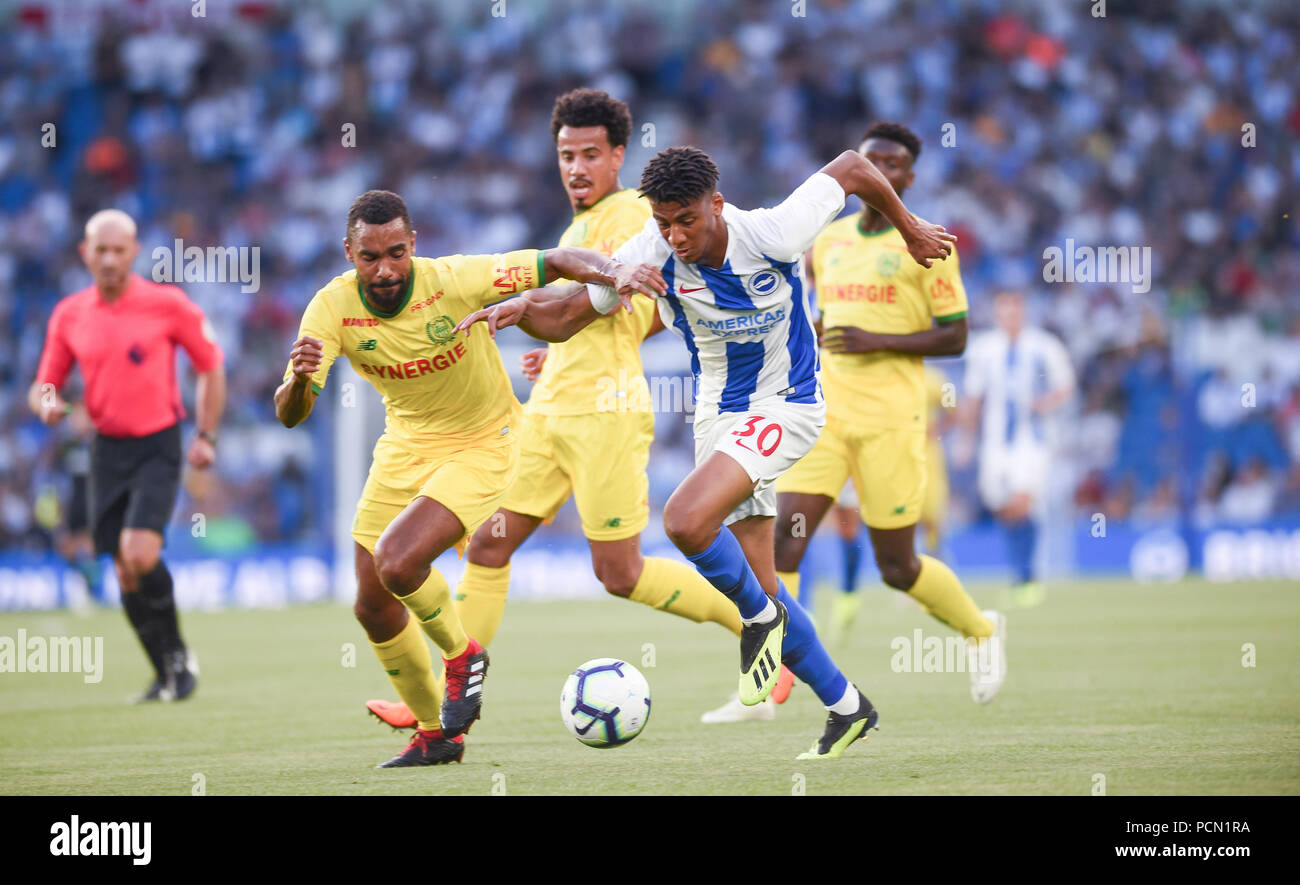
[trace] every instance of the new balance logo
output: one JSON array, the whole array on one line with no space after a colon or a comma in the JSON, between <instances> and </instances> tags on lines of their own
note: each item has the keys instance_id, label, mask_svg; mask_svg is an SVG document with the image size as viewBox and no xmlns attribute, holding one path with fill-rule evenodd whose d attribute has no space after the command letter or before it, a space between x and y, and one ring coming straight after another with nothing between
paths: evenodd
<instances>
[{"instance_id":1,"label":"new balance logo","mask_svg":"<svg viewBox=\"0 0 1300 885\"><path fill-rule=\"evenodd\" d=\"M357 348L358 351L372 351L376 349L377 345L377 339L367 339L359 342Z\"/></svg>"}]
</instances>

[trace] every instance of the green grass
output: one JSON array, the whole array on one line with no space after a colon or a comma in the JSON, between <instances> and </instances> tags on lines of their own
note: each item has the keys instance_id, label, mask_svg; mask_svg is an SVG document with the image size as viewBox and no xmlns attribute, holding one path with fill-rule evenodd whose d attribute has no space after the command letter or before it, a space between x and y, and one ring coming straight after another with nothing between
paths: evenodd
<instances>
[{"instance_id":1,"label":"green grass","mask_svg":"<svg viewBox=\"0 0 1300 885\"><path fill-rule=\"evenodd\" d=\"M186 704L131 707L123 702L147 683L146 663L120 612L0 614L0 636L69 634L104 636L105 678L93 686L74 674L0 674L0 794L189 794L201 773L208 794L490 794L495 786L512 794L790 794L802 777L806 794L1088 794L1101 773L1108 794L1297 794L1300 786L1300 588L1286 583L1144 587L1121 581L1055 587L1044 606L1009 613L1009 678L1001 696L984 708L971 703L965 673L892 673L890 640L922 627L928 637L949 632L891 593L869 590L854 638L835 656L881 710L880 730L835 762L795 761L820 732L825 714L807 687L798 687L774 722L702 726L697 717L735 690L736 641L718 627L689 622L618 600L512 604L493 647L484 718L472 730L463 765L379 772L371 768L402 749L406 741L364 714L364 700L393 693L347 608L336 606L186 614L182 625L203 666L199 692ZM609 751L588 750L570 737L559 722L558 697L565 675L585 659L619 656L642 668L652 686L654 706L646 731L629 745ZM1243 643L1254 643L1258 666L1242 667ZM998 591L975 588L977 602L992 604ZM354 668L343 665L345 643L356 644ZM645 644L653 645L656 666L642 666Z\"/></svg>"}]
</instances>

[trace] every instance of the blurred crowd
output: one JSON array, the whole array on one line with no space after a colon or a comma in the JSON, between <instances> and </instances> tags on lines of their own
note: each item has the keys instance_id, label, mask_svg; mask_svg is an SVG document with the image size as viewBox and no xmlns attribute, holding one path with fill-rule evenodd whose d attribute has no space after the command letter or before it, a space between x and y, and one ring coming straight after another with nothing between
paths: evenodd
<instances>
[{"instance_id":1,"label":"blurred crowd","mask_svg":"<svg viewBox=\"0 0 1300 885\"><path fill-rule=\"evenodd\" d=\"M45 3L10 6L0 70L0 311L6 355L0 362L0 548L48 546L66 496L69 424L50 433L25 406L54 302L90 281L75 252L87 216L114 205L138 219L143 253L135 270L149 275L156 245L260 246L261 290L244 295L236 282L185 282L185 290L210 316L226 354L230 393L217 474L186 489L222 529L208 547L326 539L330 530L330 428L325 420L288 435L276 424L271 404L303 306L323 283L346 268L341 248L347 205L367 187L394 188L409 201L422 255L553 245L570 216L556 173L549 121L554 96L580 84L604 89L630 103L635 125L622 182L631 186L656 149L689 142L710 151L722 171L720 190L740 207L770 205L879 118L903 121L925 139L908 204L957 233L974 326L988 325L988 298L1001 287L1025 290L1039 322L1063 337L1081 384L1060 460L1072 470L1077 511L1143 520L1253 523L1300 509L1300 246L1291 211L1300 181L1300 105L1295 88L1300 8L1294 1L1111 4L1100 18L1092 4L964 0L661 1L656 3L509 1L498 18L491 3L207 2L201 18L185 3ZM1152 247L1152 285L1044 282L1043 250L1066 243ZM662 420L653 460L657 496L689 466L689 424ZM650 371L683 371L681 354L656 341ZM970 484L958 476L953 494L973 501Z\"/></svg>"}]
</instances>

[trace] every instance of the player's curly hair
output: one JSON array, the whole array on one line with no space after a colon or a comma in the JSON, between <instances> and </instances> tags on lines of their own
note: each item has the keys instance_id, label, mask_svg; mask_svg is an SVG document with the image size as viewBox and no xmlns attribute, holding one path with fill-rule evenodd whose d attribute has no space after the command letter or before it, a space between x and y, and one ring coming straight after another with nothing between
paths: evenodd
<instances>
[{"instance_id":1,"label":"player's curly hair","mask_svg":"<svg viewBox=\"0 0 1300 885\"><path fill-rule=\"evenodd\" d=\"M553 139L558 139L559 130L566 125L573 128L604 126L611 147L627 146L632 126L632 118L627 105L602 91L586 88L578 88L559 96L554 105L551 123Z\"/></svg>"},{"instance_id":2,"label":"player's curly hair","mask_svg":"<svg viewBox=\"0 0 1300 885\"><path fill-rule=\"evenodd\" d=\"M695 147L671 147L660 152L648 162L643 171L639 189L640 193L653 202L684 204L690 203L715 190L719 174L717 166L707 154Z\"/></svg>"},{"instance_id":3,"label":"player's curly hair","mask_svg":"<svg viewBox=\"0 0 1300 885\"><path fill-rule=\"evenodd\" d=\"M921 152L922 143L919 137L907 127L895 122L881 121L873 124L868 128L860 140L860 144L871 138L881 138L896 142L906 148L912 156L913 163L918 158Z\"/></svg>"},{"instance_id":4,"label":"player's curly hair","mask_svg":"<svg viewBox=\"0 0 1300 885\"><path fill-rule=\"evenodd\" d=\"M363 222L367 224L385 224L400 216L409 232L412 226L408 209L402 197L395 193L385 190L369 190L356 198L350 207L347 219L347 236L350 238L357 224Z\"/></svg>"}]
</instances>

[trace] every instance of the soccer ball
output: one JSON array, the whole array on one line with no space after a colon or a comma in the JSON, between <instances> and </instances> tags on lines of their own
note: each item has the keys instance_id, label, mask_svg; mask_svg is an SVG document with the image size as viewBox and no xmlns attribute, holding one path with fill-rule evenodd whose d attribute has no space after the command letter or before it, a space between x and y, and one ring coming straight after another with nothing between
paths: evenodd
<instances>
[{"instance_id":1,"label":"soccer ball","mask_svg":"<svg viewBox=\"0 0 1300 885\"><path fill-rule=\"evenodd\" d=\"M560 702L562 721L571 734L582 743L595 748L611 748L627 743L641 733L649 717L651 702L648 683L642 674L626 661L610 658L588 660L569 675L562 690Z\"/></svg>"}]
</instances>

